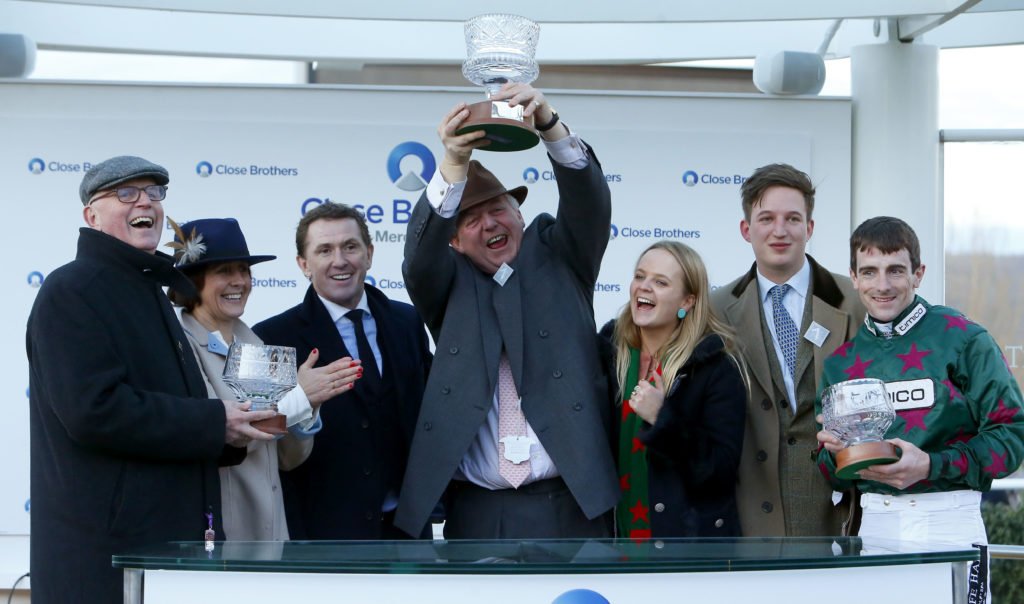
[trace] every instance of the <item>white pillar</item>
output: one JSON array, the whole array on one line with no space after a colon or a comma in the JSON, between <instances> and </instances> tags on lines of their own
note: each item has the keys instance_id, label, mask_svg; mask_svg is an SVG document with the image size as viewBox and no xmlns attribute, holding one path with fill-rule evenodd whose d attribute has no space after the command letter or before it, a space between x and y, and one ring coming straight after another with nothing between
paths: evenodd
<instances>
[{"instance_id":1,"label":"white pillar","mask_svg":"<svg viewBox=\"0 0 1024 604\"><path fill-rule=\"evenodd\" d=\"M921 242L921 255L927 271L919 293L932 303L942 303L944 299L944 215L940 196L941 184L940 147L938 125L938 47L916 43L889 42L853 47L851 55L853 113L852 222L854 228L866 219L880 215L894 216L905 220L916 232Z\"/></svg>"}]
</instances>

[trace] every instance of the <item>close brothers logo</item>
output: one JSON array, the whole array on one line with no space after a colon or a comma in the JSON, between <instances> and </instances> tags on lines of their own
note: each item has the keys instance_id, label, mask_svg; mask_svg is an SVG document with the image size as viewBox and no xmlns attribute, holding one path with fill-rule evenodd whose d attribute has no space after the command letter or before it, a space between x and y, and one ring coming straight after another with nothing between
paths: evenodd
<instances>
[{"instance_id":1,"label":"close brothers logo","mask_svg":"<svg viewBox=\"0 0 1024 604\"><path fill-rule=\"evenodd\" d=\"M332 200L328 197L323 198L311 197L303 201L300 207L301 216L303 216L311 209L316 206L326 203L332 203Z\"/></svg>"},{"instance_id":2,"label":"close brothers logo","mask_svg":"<svg viewBox=\"0 0 1024 604\"><path fill-rule=\"evenodd\" d=\"M727 175L723 175L708 173L699 173L693 170L686 170L682 176L682 181L685 186L690 187L695 187L698 183L704 185L742 185L747 178L739 174Z\"/></svg>"},{"instance_id":3,"label":"close brothers logo","mask_svg":"<svg viewBox=\"0 0 1024 604\"><path fill-rule=\"evenodd\" d=\"M406 141L396 146L388 156L386 166L389 178L402 191L414 192L425 188L434 174L436 167L436 161L430 150L424 144L414 141ZM419 160L418 170L408 168L409 162L403 161L408 158L413 158ZM404 162L407 167L403 170L402 163Z\"/></svg>"},{"instance_id":4,"label":"close brothers logo","mask_svg":"<svg viewBox=\"0 0 1024 604\"><path fill-rule=\"evenodd\" d=\"M195 170L197 175L202 178L207 178L213 175L226 176L273 176L292 177L300 175L298 168L273 165L261 165L253 163L246 165L234 165L222 163L214 164L205 160L197 162Z\"/></svg>"},{"instance_id":5,"label":"close brothers logo","mask_svg":"<svg viewBox=\"0 0 1024 604\"><path fill-rule=\"evenodd\" d=\"M627 239L644 239L651 240L674 239L697 239L701 238L702 234L700 230L689 229L666 226L632 226L628 225L620 227L611 223L610 228L609 240L613 241L620 238Z\"/></svg>"},{"instance_id":6,"label":"close brothers logo","mask_svg":"<svg viewBox=\"0 0 1024 604\"><path fill-rule=\"evenodd\" d=\"M404 290L405 288L404 281L383 277L379 279L367 274L364 279L365 283L382 290Z\"/></svg>"},{"instance_id":7,"label":"close brothers logo","mask_svg":"<svg viewBox=\"0 0 1024 604\"><path fill-rule=\"evenodd\" d=\"M31 159L28 163L28 169L31 173L36 175L40 174L45 171L46 167L44 160L40 158L36 157Z\"/></svg>"},{"instance_id":8,"label":"close brothers logo","mask_svg":"<svg viewBox=\"0 0 1024 604\"><path fill-rule=\"evenodd\" d=\"M42 284L45 279L45 277L42 272L38 271L31 271L27 276L27 282L29 286L35 288L39 288Z\"/></svg>"},{"instance_id":9,"label":"close brothers logo","mask_svg":"<svg viewBox=\"0 0 1024 604\"><path fill-rule=\"evenodd\" d=\"M557 179L553 170L548 170L540 171L536 168L531 166L523 170L522 177L527 184L533 184L539 181L556 181ZM608 184L623 182L623 176L620 174L605 174L605 179Z\"/></svg>"}]
</instances>

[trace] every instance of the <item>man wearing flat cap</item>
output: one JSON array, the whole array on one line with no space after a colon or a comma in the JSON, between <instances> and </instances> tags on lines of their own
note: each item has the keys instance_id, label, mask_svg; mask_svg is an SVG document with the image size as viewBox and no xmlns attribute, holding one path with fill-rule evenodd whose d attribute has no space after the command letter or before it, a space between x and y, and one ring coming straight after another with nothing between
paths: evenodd
<instances>
[{"instance_id":1,"label":"man wearing flat cap","mask_svg":"<svg viewBox=\"0 0 1024 604\"><path fill-rule=\"evenodd\" d=\"M489 170L470 158L473 150L487 146L482 132L455 135L469 113L462 103L446 115L437 130L446 150L440 169L417 204L408 226L403 271L409 294L438 344L414 437L395 524L411 534L418 534L436 503L444 496L447 538L501 538L518 539L610 536L607 514L620 496L608 434L612 411L596 349L592 295L610 230L610 193L595 154L559 118L542 93L525 84L511 84L495 97L524 107L524 115L532 115L551 158L559 193L558 218L542 213L527 227L518 206L526 199L526 187L507 190Z\"/></svg>"},{"instance_id":2,"label":"man wearing flat cap","mask_svg":"<svg viewBox=\"0 0 1024 604\"><path fill-rule=\"evenodd\" d=\"M121 156L99 163L86 173L79 189L86 228L80 229L76 259L52 272L40 289L27 324L27 349L30 373L31 481L31 566L33 602L122 602L123 574L111 566L111 556L144 545L175 540L200 540L209 527L221 538L218 463L239 463L250 439L272 439L248 423L271 416L273 412L246 412L246 404L207 398L205 384L185 336L162 289L163 285L194 292L191 282L174 268L171 257L156 251L163 230L168 174L164 168L138 157Z\"/></svg>"}]
</instances>

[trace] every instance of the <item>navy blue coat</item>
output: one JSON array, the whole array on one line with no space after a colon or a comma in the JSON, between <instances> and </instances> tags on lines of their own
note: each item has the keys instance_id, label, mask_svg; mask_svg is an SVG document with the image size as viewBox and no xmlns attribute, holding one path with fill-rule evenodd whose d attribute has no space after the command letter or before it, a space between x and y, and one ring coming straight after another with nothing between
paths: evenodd
<instances>
[{"instance_id":1,"label":"navy blue coat","mask_svg":"<svg viewBox=\"0 0 1024 604\"><path fill-rule=\"evenodd\" d=\"M289 533L293 540L318 539L381 539L389 535L380 509L389 490L397 491L404 475L414 425L418 415L431 360L426 330L412 305L390 300L376 288L366 285L368 304L377 326L377 342L382 354L386 389L396 406L383 414L380 403L366 394L357 380L355 389L324 402L320 409L323 427L315 436L313 451L305 463L290 471L281 473ZM296 347L298 362L303 362L314 347L319 349L318 366L326 365L340 358L350 356L330 315L313 288L309 287L303 303L253 326L253 330L266 344Z\"/></svg>"},{"instance_id":2,"label":"navy blue coat","mask_svg":"<svg viewBox=\"0 0 1024 604\"><path fill-rule=\"evenodd\" d=\"M656 538L681 537L729 537L741 535L735 491L744 431L747 393L738 367L725 351L722 338L710 334L699 343L672 383L666 385L667 396L654 424L643 423L638 436L647 448L649 501L652 535ZM601 330L613 392L618 393L610 341L615 322L609 322ZM621 412L614 415L621 422Z\"/></svg>"},{"instance_id":3,"label":"navy blue coat","mask_svg":"<svg viewBox=\"0 0 1024 604\"><path fill-rule=\"evenodd\" d=\"M222 401L208 398L202 375L161 285L171 285L186 292L192 286L164 254L147 254L97 230L81 229L76 260L51 272L40 289L28 321L27 346L30 374L31 481L31 569L33 602L122 602L123 572L111 567L111 557L143 545L178 540L201 540L207 523L204 514L211 509L219 526L220 513L218 459L225 450L225 413ZM236 462L244 457L244 449L228 449L237 453Z\"/></svg>"}]
</instances>

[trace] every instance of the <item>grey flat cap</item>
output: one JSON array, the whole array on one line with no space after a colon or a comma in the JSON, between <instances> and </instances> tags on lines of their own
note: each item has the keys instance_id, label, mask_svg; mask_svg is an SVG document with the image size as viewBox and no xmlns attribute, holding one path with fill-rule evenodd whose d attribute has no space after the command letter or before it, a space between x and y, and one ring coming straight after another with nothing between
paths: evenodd
<instances>
[{"instance_id":1,"label":"grey flat cap","mask_svg":"<svg viewBox=\"0 0 1024 604\"><path fill-rule=\"evenodd\" d=\"M87 205L90 199L95 193L137 178L150 177L159 185L166 185L169 181L169 175L166 169L161 166L139 157L133 156L118 156L104 161L92 167L86 172L80 185L80 195L83 205Z\"/></svg>"}]
</instances>

